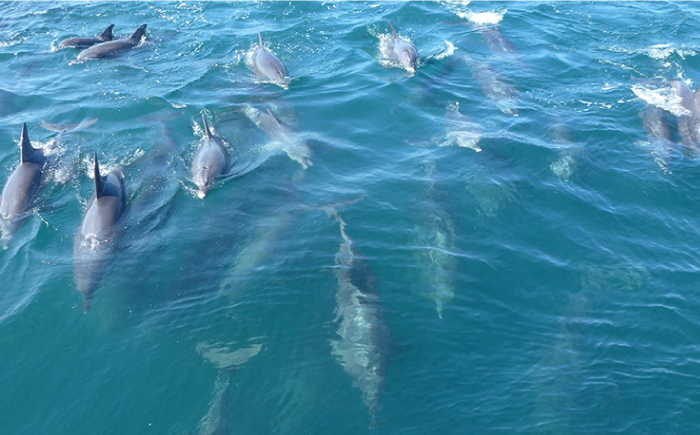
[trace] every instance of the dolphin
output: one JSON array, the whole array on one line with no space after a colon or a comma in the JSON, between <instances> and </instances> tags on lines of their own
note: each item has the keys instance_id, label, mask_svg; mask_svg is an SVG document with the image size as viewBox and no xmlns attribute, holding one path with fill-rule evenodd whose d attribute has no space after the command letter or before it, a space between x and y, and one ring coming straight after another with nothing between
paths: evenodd
<instances>
[{"instance_id":1,"label":"dolphin","mask_svg":"<svg viewBox=\"0 0 700 435\"><path fill-rule=\"evenodd\" d=\"M192 174L194 182L200 190L198 197L204 198L207 194L213 184L228 168L230 164L230 157L220 138L212 135L205 117L203 113L202 117L205 136L202 140L192 164Z\"/></svg>"},{"instance_id":2,"label":"dolphin","mask_svg":"<svg viewBox=\"0 0 700 435\"><path fill-rule=\"evenodd\" d=\"M453 221L449 215L438 203L435 198L436 163L434 159L430 159L424 166L424 172L430 177L418 215L420 218L416 224L415 231L417 238L415 251L422 265L422 273L427 289L424 293L435 302L438 318L443 319L443 308L455 298L455 277L457 269L457 262L454 255L456 235Z\"/></svg>"},{"instance_id":3,"label":"dolphin","mask_svg":"<svg viewBox=\"0 0 700 435\"><path fill-rule=\"evenodd\" d=\"M58 47L59 49L66 48L86 48L90 47L94 45L113 40L113 36L112 31L114 24L110 24L98 37L90 37L86 38L74 37L65 39L60 43Z\"/></svg>"},{"instance_id":4,"label":"dolphin","mask_svg":"<svg viewBox=\"0 0 700 435\"><path fill-rule=\"evenodd\" d=\"M139 44L146 31L147 25L143 24L128 38L104 42L90 47L80 52L77 58L78 61L89 59L93 59L110 57L134 48Z\"/></svg>"},{"instance_id":5,"label":"dolphin","mask_svg":"<svg viewBox=\"0 0 700 435\"><path fill-rule=\"evenodd\" d=\"M261 78L269 81L280 86L285 89L288 89L289 85L289 79L287 71L285 67L278 57L277 57L264 47L262 37L260 32L258 32L259 38L259 45L253 52L251 56L251 62L253 71Z\"/></svg>"},{"instance_id":6,"label":"dolphin","mask_svg":"<svg viewBox=\"0 0 700 435\"><path fill-rule=\"evenodd\" d=\"M196 348L206 360L214 364L219 370L207 414L200 420L198 435L222 435L230 433L230 427L227 410L230 405L230 390L236 386L232 382L233 376L238 369L263 350L263 344L253 344L248 347L241 348L231 352L229 346L217 344L199 343Z\"/></svg>"},{"instance_id":7,"label":"dolphin","mask_svg":"<svg viewBox=\"0 0 700 435\"><path fill-rule=\"evenodd\" d=\"M92 118L79 123L67 124L53 123L49 123L44 120L41 121L41 124L44 129L60 133L61 134L70 132L91 126L98 121L98 118Z\"/></svg>"},{"instance_id":8,"label":"dolphin","mask_svg":"<svg viewBox=\"0 0 700 435\"><path fill-rule=\"evenodd\" d=\"M311 151L306 142L293 130L287 125L281 121L268 109L264 112L252 106L248 105L244 109L244 114L261 130L268 134L273 141L269 146L272 148L279 149L285 152L289 158L301 164L304 170L313 165L311 158Z\"/></svg>"},{"instance_id":9,"label":"dolphin","mask_svg":"<svg viewBox=\"0 0 700 435\"><path fill-rule=\"evenodd\" d=\"M100 175L99 164L95 153L93 170L94 178L95 192L83 217L81 225L74 242L75 278L76 284L83 297L83 304L85 311L89 310L93 293L97 286L104 272L105 267L119 234L117 223L123 214L126 207L125 185L123 176L119 170L113 170L104 177Z\"/></svg>"},{"instance_id":10,"label":"dolphin","mask_svg":"<svg viewBox=\"0 0 700 435\"><path fill-rule=\"evenodd\" d=\"M656 162L666 174L670 172L669 164L672 159L675 149L670 126L666 118L665 111L657 106L647 105L645 112L640 113L645 131L646 129L648 140L648 150L654 158ZM683 122L679 121L679 125L683 126Z\"/></svg>"},{"instance_id":11,"label":"dolphin","mask_svg":"<svg viewBox=\"0 0 700 435\"><path fill-rule=\"evenodd\" d=\"M697 149L700 147L700 108L696 102L696 96L690 88L685 83L676 80L670 83L676 93L681 100L681 106L689 113L679 117L677 123L678 132L684 145Z\"/></svg>"},{"instance_id":12,"label":"dolphin","mask_svg":"<svg viewBox=\"0 0 700 435\"><path fill-rule=\"evenodd\" d=\"M352 380L353 385L361 391L363 400L372 418L372 426L376 426L376 416L380 410L380 400L385 384L384 374L386 365L385 345L389 335L388 326L384 323L379 298L376 292L377 277L357 255L353 241L345 231L346 224L334 209L328 213L336 219L340 226L341 236L343 240L335 257L335 272L338 284L336 295L336 322L338 322L337 339L331 341L332 353Z\"/></svg>"},{"instance_id":13,"label":"dolphin","mask_svg":"<svg viewBox=\"0 0 700 435\"><path fill-rule=\"evenodd\" d=\"M33 148L28 135L26 123L23 123L20 145L21 149L21 156L20 163L8 180L3 189L0 199L0 225L3 235L3 241L5 245L9 244L13 233L20 225L26 216L25 212L36 195L42 180L42 171L45 161L43 150Z\"/></svg>"},{"instance_id":14,"label":"dolphin","mask_svg":"<svg viewBox=\"0 0 700 435\"><path fill-rule=\"evenodd\" d=\"M405 68L410 71L416 71L418 54L413 44L406 40L399 38L392 24L388 22L393 34L393 43L389 52L389 58L401 64Z\"/></svg>"}]
</instances>

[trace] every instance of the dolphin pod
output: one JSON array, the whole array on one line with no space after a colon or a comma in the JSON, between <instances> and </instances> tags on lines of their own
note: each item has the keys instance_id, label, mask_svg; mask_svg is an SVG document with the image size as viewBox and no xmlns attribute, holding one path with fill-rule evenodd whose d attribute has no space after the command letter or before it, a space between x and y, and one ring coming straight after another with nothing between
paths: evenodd
<instances>
[{"instance_id":1,"label":"dolphin pod","mask_svg":"<svg viewBox=\"0 0 700 435\"><path fill-rule=\"evenodd\" d=\"M287 90L289 86L289 79L287 71L280 59L264 47L262 37L260 32L258 32L259 40L259 45L253 52L251 56L251 62L253 71L261 78L269 81L280 86Z\"/></svg>"},{"instance_id":2,"label":"dolphin pod","mask_svg":"<svg viewBox=\"0 0 700 435\"><path fill-rule=\"evenodd\" d=\"M123 176L119 170L113 170L103 177L100 173L98 160L95 153L93 170L94 178L94 194L87 207L74 242L75 280L78 290L83 294L83 306L86 312L90 308L93 293L101 279L120 232L116 225L123 214L126 206L125 185Z\"/></svg>"},{"instance_id":3,"label":"dolphin pod","mask_svg":"<svg viewBox=\"0 0 700 435\"><path fill-rule=\"evenodd\" d=\"M220 138L212 135L206 119L203 113L202 118L205 135L202 140L194 159L191 170L194 183L200 190L199 197L204 199L214 182L227 170L230 165L230 157Z\"/></svg>"},{"instance_id":4,"label":"dolphin pod","mask_svg":"<svg viewBox=\"0 0 700 435\"><path fill-rule=\"evenodd\" d=\"M60 43L58 47L59 49L66 48L87 48L97 44L114 40L112 32L114 24L110 24L98 37L86 37L88 38L74 37L65 39Z\"/></svg>"},{"instance_id":5,"label":"dolphin pod","mask_svg":"<svg viewBox=\"0 0 700 435\"><path fill-rule=\"evenodd\" d=\"M42 180L42 171L45 161L45 157L42 149L35 149L31 144L25 122L22 128L20 144L21 149L19 165L12 174L4 186L0 200L0 225L4 245L9 244L13 233L20 225L25 217L25 213L36 195Z\"/></svg>"},{"instance_id":6,"label":"dolphin pod","mask_svg":"<svg viewBox=\"0 0 700 435\"><path fill-rule=\"evenodd\" d=\"M147 25L143 24L128 38L125 39L115 40L94 45L80 52L77 59L80 61L88 59L93 59L110 57L132 49L138 45L146 31Z\"/></svg>"}]
</instances>

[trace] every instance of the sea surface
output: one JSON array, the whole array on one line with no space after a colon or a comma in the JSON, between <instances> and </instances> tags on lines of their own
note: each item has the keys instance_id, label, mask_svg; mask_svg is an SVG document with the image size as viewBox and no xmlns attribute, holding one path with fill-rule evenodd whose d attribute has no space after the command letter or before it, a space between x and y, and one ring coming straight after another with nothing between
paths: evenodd
<instances>
[{"instance_id":1,"label":"sea surface","mask_svg":"<svg viewBox=\"0 0 700 435\"><path fill-rule=\"evenodd\" d=\"M673 2L326 2L1 2L0 7L0 185L18 165L21 127L26 122L32 143L48 156L41 188L27 218L0 254L0 435L8 434L557 434L700 434L700 150L683 143L677 126L685 111L669 83L677 79L695 90L700 81L700 4ZM119 168L125 176L128 208L118 224L119 236L87 313L74 280L73 241L93 191L92 162L96 153L104 173ZM224 141L234 163L203 199L192 181L191 163L203 138L202 115ZM64 37L98 35L113 22L115 35L126 38L144 22L149 29L138 47L116 58L77 62L78 49L57 49ZM249 56L258 44L258 33L290 72L289 90L260 79L251 70ZM417 48L420 60L414 72L387 58L393 39L388 22ZM285 126L283 138L273 138L245 116L251 110L273 114ZM673 139L664 143L645 130L645 113L661 108ZM313 165L305 169L284 152L290 144L307 144ZM341 292L357 287L356 318L342 314ZM349 337L342 325L352 321L377 336ZM43 123L84 125L49 131ZM350 370L350 359L365 369Z\"/></svg>"}]
</instances>

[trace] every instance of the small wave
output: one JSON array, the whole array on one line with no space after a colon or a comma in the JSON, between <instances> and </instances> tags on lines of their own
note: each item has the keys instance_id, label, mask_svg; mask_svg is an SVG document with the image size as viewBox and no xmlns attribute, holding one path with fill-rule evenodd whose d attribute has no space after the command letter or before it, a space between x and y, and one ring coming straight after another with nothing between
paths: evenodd
<instances>
[{"instance_id":1,"label":"small wave","mask_svg":"<svg viewBox=\"0 0 700 435\"><path fill-rule=\"evenodd\" d=\"M440 60L449 57L453 55L457 49L456 46L449 41L445 40L447 41L444 41L446 45L446 49L442 52L438 54L434 57L436 60Z\"/></svg>"},{"instance_id":2,"label":"small wave","mask_svg":"<svg viewBox=\"0 0 700 435\"><path fill-rule=\"evenodd\" d=\"M638 84L632 87L633 93L639 98L649 104L665 110L677 117L687 116L691 115L691 112L683 107L681 97L670 87L666 87L655 89L650 89Z\"/></svg>"}]
</instances>

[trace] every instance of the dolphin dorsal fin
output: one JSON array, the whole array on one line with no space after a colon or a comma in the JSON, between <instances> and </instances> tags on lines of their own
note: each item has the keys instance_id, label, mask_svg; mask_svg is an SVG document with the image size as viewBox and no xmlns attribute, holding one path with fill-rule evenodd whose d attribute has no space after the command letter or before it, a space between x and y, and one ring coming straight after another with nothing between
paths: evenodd
<instances>
[{"instance_id":1,"label":"dolphin dorsal fin","mask_svg":"<svg viewBox=\"0 0 700 435\"><path fill-rule=\"evenodd\" d=\"M392 31L394 38L398 38L397 32L395 30L393 26L389 20L388 23Z\"/></svg>"},{"instance_id":2,"label":"dolphin dorsal fin","mask_svg":"<svg viewBox=\"0 0 700 435\"><path fill-rule=\"evenodd\" d=\"M258 31L259 39L259 46L260 48L264 48L263 40L262 39L261 33L262 32Z\"/></svg>"},{"instance_id":3,"label":"dolphin dorsal fin","mask_svg":"<svg viewBox=\"0 0 700 435\"><path fill-rule=\"evenodd\" d=\"M202 113L202 116L203 124L206 135L208 139L211 139L212 136L205 116Z\"/></svg>"},{"instance_id":4,"label":"dolphin dorsal fin","mask_svg":"<svg viewBox=\"0 0 700 435\"><path fill-rule=\"evenodd\" d=\"M95 192L95 197L98 198L101 196L104 190L104 182L100 174L99 167L98 158L97 160L97 155L95 152L94 157L94 170Z\"/></svg>"},{"instance_id":5,"label":"dolphin dorsal fin","mask_svg":"<svg viewBox=\"0 0 700 435\"><path fill-rule=\"evenodd\" d=\"M268 107L266 110L267 112L277 125L282 125L282 123L273 113Z\"/></svg>"},{"instance_id":6,"label":"dolphin dorsal fin","mask_svg":"<svg viewBox=\"0 0 700 435\"><path fill-rule=\"evenodd\" d=\"M21 162L32 162L32 157L35 151L31 144L28 134L26 123L23 124L21 139Z\"/></svg>"},{"instance_id":7,"label":"dolphin dorsal fin","mask_svg":"<svg viewBox=\"0 0 700 435\"><path fill-rule=\"evenodd\" d=\"M139 41L145 33L147 26L147 24L142 24L130 37L130 39L134 40Z\"/></svg>"},{"instance_id":8,"label":"dolphin dorsal fin","mask_svg":"<svg viewBox=\"0 0 700 435\"><path fill-rule=\"evenodd\" d=\"M104 41L109 41L113 40L113 36L112 31L114 24L110 24L99 36L99 40L100 39Z\"/></svg>"}]
</instances>

